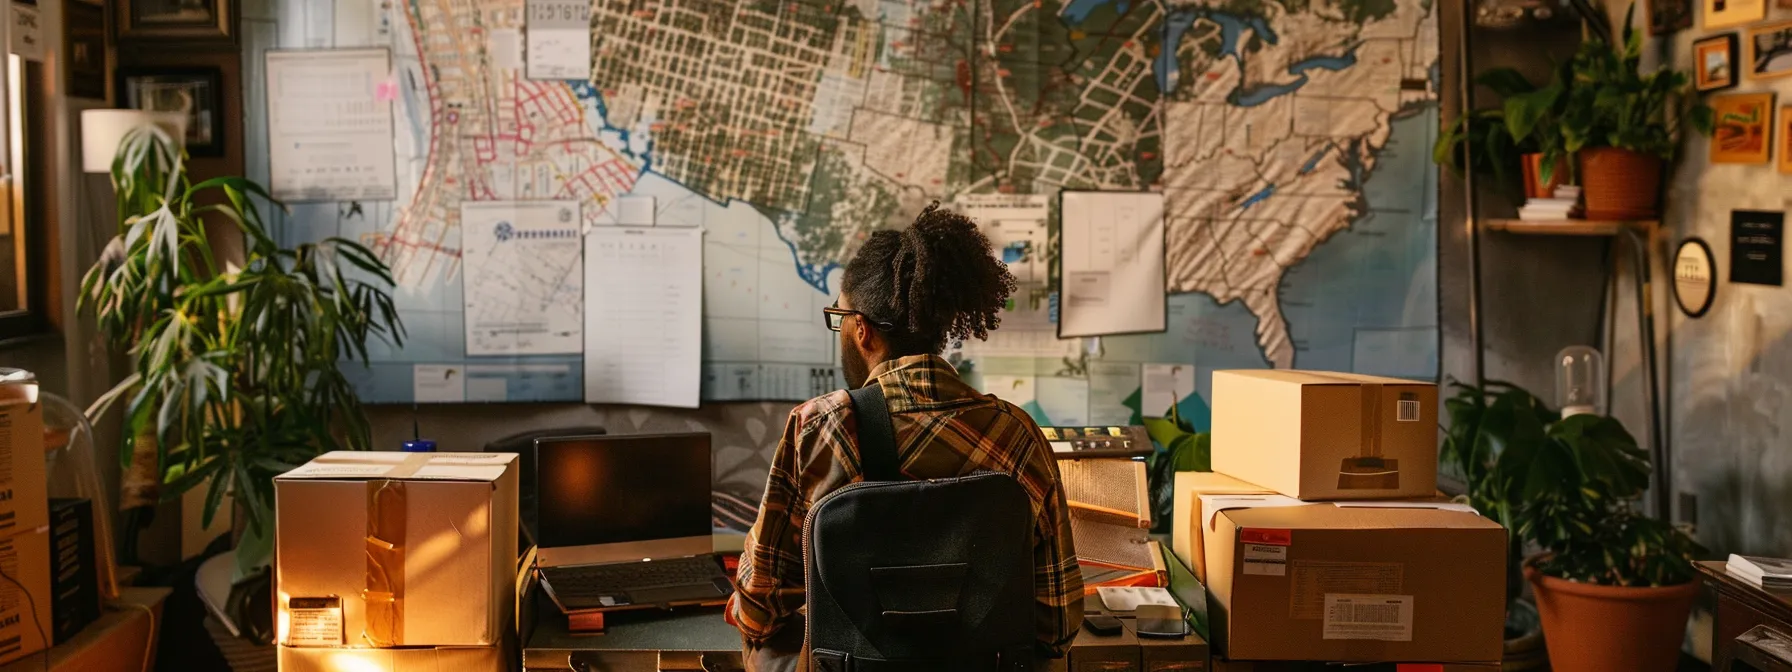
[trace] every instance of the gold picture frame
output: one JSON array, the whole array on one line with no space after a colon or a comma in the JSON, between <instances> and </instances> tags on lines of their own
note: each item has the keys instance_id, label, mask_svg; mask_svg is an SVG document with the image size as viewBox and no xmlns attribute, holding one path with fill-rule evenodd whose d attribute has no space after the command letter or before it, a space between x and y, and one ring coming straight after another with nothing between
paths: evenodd
<instances>
[{"instance_id":1,"label":"gold picture frame","mask_svg":"<svg viewBox=\"0 0 1792 672\"><path fill-rule=\"evenodd\" d=\"M1710 161L1715 164L1768 164L1773 146L1775 96L1771 93L1739 93L1712 96L1708 102L1712 108L1715 127L1710 146Z\"/></svg>"},{"instance_id":2,"label":"gold picture frame","mask_svg":"<svg viewBox=\"0 0 1792 672\"><path fill-rule=\"evenodd\" d=\"M1693 70L1695 89L1701 93L1726 89L1736 86L1739 80L1738 71L1738 33L1731 32L1699 39L1693 42L1694 62Z\"/></svg>"},{"instance_id":3,"label":"gold picture frame","mask_svg":"<svg viewBox=\"0 0 1792 672\"><path fill-rule=\"evenodd\" d=\"M119 40L125 42L154 42L227 45L236 43L236 14L235 0L118 0L115 4L117 14L115 23Z\"/></svg>"},{"instance_id":4,"label":"gold picture frame","mask_svg":"<svg viewBox=\"0 0 1792 672\"><path fill-rule=\"evenodd\" d=\"M1792 175L1792 104L1780 108L1777 124L1780 130L1778 139L1778 173Z\"/></svg>"},{"instance_id":5,"label":"gold picture frame","mask_svg":"<svg viewBox=\"0 0 1792 672\"><path fill-rule=\"evenodd\" d=\"M1740 26L1764 19L1766 15L1766 0L1702 0L1703 28L1707 30Z\"/></svg>"},{"instance_id":6,"label":"gold picture frame","mask_svg":"<svg viewBox=\"0 0 1792 672\"><path fill-rule=\"evenodd\" d=\"M1747 47L1743 70L1751 81L1792 76L1792 21L1784 21L1750 28L1746 36Z\"/></svg>"}]
</instances>

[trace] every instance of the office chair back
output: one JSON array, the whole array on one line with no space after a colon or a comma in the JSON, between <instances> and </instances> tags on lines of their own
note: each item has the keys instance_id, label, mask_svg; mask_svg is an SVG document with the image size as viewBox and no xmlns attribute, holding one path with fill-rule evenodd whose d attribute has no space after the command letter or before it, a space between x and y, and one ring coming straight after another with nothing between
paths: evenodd
<instances>
[{"instance_id":1,"label":"office chair back","mask_svg":"<svg viewBox=\"0 0 1792 672\"><path fill-rule=\"evenodd\" d=\"M1032 667L1034 640L1033 544L1034 516L1023 486L1006 474L982 473L956 478L921 481L903 481L894 435L881 391L874 385L852 391L865 481L836 490L815 504L804 527L804 558L807 581L807 647L813 672L1025 671Z\"/></svg>"}]
</instances>

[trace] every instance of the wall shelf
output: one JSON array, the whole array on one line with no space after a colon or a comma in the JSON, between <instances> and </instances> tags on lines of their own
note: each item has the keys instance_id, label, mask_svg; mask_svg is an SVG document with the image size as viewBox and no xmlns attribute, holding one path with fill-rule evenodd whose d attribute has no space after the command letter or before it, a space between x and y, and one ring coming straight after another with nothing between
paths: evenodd
<instances>
[{"instance_id":1,"label":"wall shelf","mask_svg":"<svg viewBox=\"0 0 1792 672\"><path fill-rule=\"evenodd\" d=\"M1486 219L1488 229L1520 235L1595 236L1607 237L1616 235L1627 226L1633 226L1646 231L1654 229L1659 223L1655 221L1583 220L1574 219L1551 220Z\"/></svg>"}]
</instances>

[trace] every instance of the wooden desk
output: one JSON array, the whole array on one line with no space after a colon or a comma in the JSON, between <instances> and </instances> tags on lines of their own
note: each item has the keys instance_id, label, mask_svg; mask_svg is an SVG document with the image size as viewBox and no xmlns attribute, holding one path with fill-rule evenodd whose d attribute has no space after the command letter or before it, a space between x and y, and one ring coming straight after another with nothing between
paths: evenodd
<instances>
[{"instance_id":1,"label":"wooden desk","mask_svg":"<svg viewBox=\"0 0 1792 672\"><path fill-rule=\"evenodd\" d=\"M1762 662L1760 650L1778 647L1791 660L1792 650L1786 650L1784 643L1792 641L1792 591L1768 591L1748 581L1728 574L1723 561L1705 561L1696 564L1707 586L1715 590L1717 599L1712 634L1712 672L1741 672L1745 670L1759 670L1766 672L1792 669L1792 665L1773 667L1771 660ZM1742 664L1732 665L1740 657Z\"/></svg>"},{"instance_id":2,"label":"wooden desk","mask_svg":"<svg viewBox=\"0 0 1792 672\"><path fill-rule=\"evenodd\" d=\"M160 623L163 603L172 591L167 588L146 588L126 587L121 589L120 599L106 605L100 618L65 643L0 668L0 672L134 672L145 669L146 655L149 669L153 669L154 642Z\"/></svg>"}]
</instances>

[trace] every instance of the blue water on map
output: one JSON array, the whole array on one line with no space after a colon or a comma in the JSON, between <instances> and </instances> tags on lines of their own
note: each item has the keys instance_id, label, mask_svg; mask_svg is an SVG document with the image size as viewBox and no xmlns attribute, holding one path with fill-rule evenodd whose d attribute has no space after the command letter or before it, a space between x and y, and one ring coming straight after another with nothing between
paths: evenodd
<instances>
[{"instance_id":1,"label":"blue water on map","mask_svg":"<svg viewBox=\"0 0 1792 672\"><path fill-rule=\"evenodd\" d=\"M1130 0L1071 0L1063 9L1060 14L1068 24L1073 26L1081 23L1096 9L1107 3L1113 2L1117 4L1116 12L1124 14L1130 4Z\"/></svg>"},{"instance_id":2,"label":"blue water on map","mask_svg":"<svg viewBox=\"0 0 1792 672\"><path fill-rule=\"evenodd\" d=\"M1287 272L1278 295L1297 349L1293 366L1300 369L1356 371L1360 373L1419 378L1434 378L1438 369L1438 335L1436 319L1436 171L1429 165L1429 150L1436 134L1436 112L1435 108L1393 122L1389 142L1361 184L1368 211L1347 230L1333 235ZM1361 161L1344 152L1359 177L1364 174Z\"/></svg>"},{"instance_id":3,"label":"blue water on map","mask_svg":"<svg viewBox=\"0 0 1792 672\"><path fill-rule=\"evenodd\" d=\"M1253 205L1270 197L1274 194L1276 189L1275 185L1270 185L1248 198L1240 204L1239 210L1243 210L1247 209Z\"/></svg>"},{"instance_id":4,"label":"blue water on map","mask_svg":"<svg viewBox=\"0 0 1792 672\"><path fill-rule=\"evenodd\" d=\"M1184 33L1199 19L1208 19L1220 27L1219 56L1224 57L1237 57L1237 44L1244 31L1248 29L1265 42L1272 45L1278 44L1278 36L1262 16L1243 15L1211 10L1207 8L1187 8L1170 11L1164 20L1165 34L1159 56L1154 60L1153 69L1160 92L1165 93L1173 92L1177 86L1180 75L1176 52Z\"/></svg>"},{"instance_id":5,"label":"blue water on map","mask_svg":"<svg viewBox=\"0 0 1792 672\"><path fill-rule=\"evenodd\" d=\"M1312 172L1318 165L1323 158L1328 154L1331 149L1330 144L1326 147L1321 149L1305 162L1298 173L1303 175Z\"/></svg>"},{"instance_id":6,"label":"blue water on map","mask_svg":"<svg viewBox=\"0 0 1792 672\"><path fill-rule=\"evenodd\" d=\"M1247 90L1236 90L1231 94L1229 102L1240 107L1252 107L1260 105L1276 97L1292 93L1305 85L1309 80L1306 70L1316 69L1339 71L1356 64L1355 49L1340 56L1315 56L1291 65L1287 70L1298 77L1286 83L1260 85Z\"/></svg>"}]
</instances>

